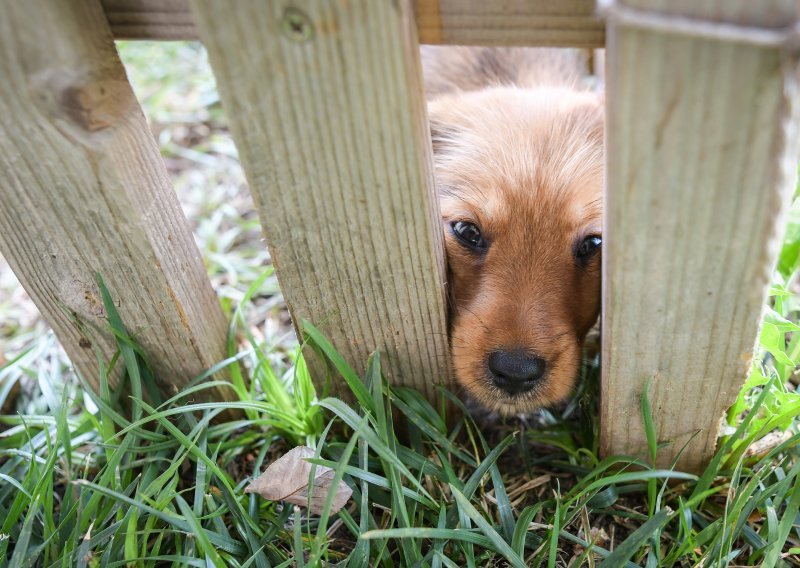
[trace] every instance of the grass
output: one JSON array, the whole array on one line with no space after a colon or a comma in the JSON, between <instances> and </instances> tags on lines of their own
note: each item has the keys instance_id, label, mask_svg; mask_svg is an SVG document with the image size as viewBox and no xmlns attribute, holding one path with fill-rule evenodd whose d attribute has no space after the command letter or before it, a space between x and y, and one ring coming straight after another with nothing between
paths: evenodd
<instances>
[{"instance_id":1,"label":"grass","mask_svg":"<svg viewBox=\"0 0 800 568\"><path fill-rule=\"evenodd\" d=\"M795 368L800 358L796 280L800 259L800 206L796 205L773 285L755 363L740 396L730 410L719 450L700 476L654 466L659 450L653 414L644 396L640 410L650 446L647 459L597 456L597 360L586 363L578 390L571 402L527 418L502 421L470 412L456 396L441 390L449 405L433 405L413 390L389 387L382 377L380 353L373 354L364 376L358 376L313 326L305 324L306 342L330 363L332 378L347 382L357 404L347 404L315 389L301 351L290 334L277 286L248 203L234 153L224 138L224 120L206 80L166 85L156 54L169 63L203 60L198 48L177 43L159 50L148 44L130 44L122 49L146 105L156 105L164 115L148 110L213 281L232 322L225 366L233 381L233 403L203 402L203 392L215 385L210 374L170 399L160 399L147 365L118 317L110 294L104 294L108 323L118 339L119 355L100 367L125 366L126 385L113 391L104 380L98 394L84 387L43 325L24 314L22 297L0 307L0 328L9 360L0 367L0 566L7 566L378 566L772 566L800 564L800 459ZM244 487L274 459L301 443L315 449L314 464L331 467L354 491L350 503L337 514L308 515L305 510L244 493ZM181 100L199 100L197 110L175 117L167 112L173 86Z\"/></svg>"},{"instance_id":2,"label":"grass","mask_svg":"<svg viewBox=\"0 0 800 568\"><path fill-rule=\"evenodd\" d=\"M133 399L132 419L121 414L106 382L97 395L87 389L65 390L52 415L5 415L0 443L0 513L3 520L0 555L9 566L161 566L267 566L345 563L349 566L397 565L466 566L594 565L707 566L775 564L795 561L800 475L796 433L760 456L749 457L741 450L774 422L793 418L767 408L783 395L776 373L762 386L753 388L756 398L701 477L651 466L659 448L651 433L649 463L626 457L598 458L592 449L594 428L575 428L576 422L592 421L593 381L583 381L582 402L546 416L546 425L518 433L478 426L457 397L441 392L461 412L454 426L416 391L386 386L382 378L379 353L372 356L365 377L358 377L314 328L307 324L308 340L335 365L340 376L352 386L359 405L317 396L300 352L283 376L276 373L266 351L252 336L249 350L229 352L230 371L246 364L252 371L252 389L238 390L235 403L192 402L215 383L205 380L168 400ZM355 491L350 505L335 515L308 516L302 510L244 494L243 487L275 457L298 443L317 448L313 463L332 467ZM108 320L117 337L130 393L151 392L151 376L119 320L110 296L105 295ZM646 397L641 404L647 432L655 432ZM20 367L25 356L3 367L4 378ZM234 407L244 412L238 419L222 419L222 413ZM396 414L406 416L407 431L397 434ZM531 480L542 482L530 491L524 487ZM611 542L608 531L623 535Z\"/></svg>"}]
</instances>

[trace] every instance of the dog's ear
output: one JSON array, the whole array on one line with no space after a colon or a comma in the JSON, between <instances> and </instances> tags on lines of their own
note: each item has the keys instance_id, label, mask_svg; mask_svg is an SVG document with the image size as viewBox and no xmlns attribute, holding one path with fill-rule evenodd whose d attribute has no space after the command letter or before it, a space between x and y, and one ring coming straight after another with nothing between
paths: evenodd
<instances>
[{"instance_id":1,"label":"dog's ear","mask_svg":"<svg viewBox=\"0 0 800 568\"><path fill-rule=\"evenodd\" d=\"M603 93L599 93L591 104L577 108L573 117L577 123L582 125L586 132L588 139L602 145L604 140L605 118L604 108L605 104Z\"/></svg>"},{"instance_id":2,"label":"dog's ear","mask_svg":"<svg viewBox=\"0 0 800 568\"><path fill-rule=\"evenodd\" d=\"M432 146L434 155L443 153L447 147L452 145L457 138L457 129L454 125L445 123L432 115L429 120L430 126Z\"/></svg>"},{"instance_id":3,"label":"dog's ear","mask_svg":"<svg viewBox=\"0 0 800 568\"><path fill-rule=\"evenodd\" d=\"M605 97L604 92L598 93L598 106L597 113L595 116L594 127L594 133L601 144L604 144L605 126L606 121L605 118L606 115L605 110Z\"/></svg>"}]
</instances>

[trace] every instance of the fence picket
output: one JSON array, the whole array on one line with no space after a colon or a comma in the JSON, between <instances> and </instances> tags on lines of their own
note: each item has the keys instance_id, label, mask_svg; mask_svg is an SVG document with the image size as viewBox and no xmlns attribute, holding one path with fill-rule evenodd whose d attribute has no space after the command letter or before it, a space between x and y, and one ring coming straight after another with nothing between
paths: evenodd
<instances>
[{"instance_id":1,"label":"fence picket","mask_svg":"<svg viewBox=\"0 0 800 568\"><path fill-rule=\"evenodd\" d=\"M356 0L344 3L309 0L293 2L289 9L278 3L238 2L234 11L226 3L198 0L193 6L270 249L280 283L296 326L305 318L319 327L352 365L362 371L370 351L381 349L388 374L398 383L416 387L433 398L435 382L447 382L448 356L441 221L433 183L429 132L421 82L418 46L408 1ZM342 381L335 382L333 391L342 393Z\"/></svg>"},{"instance_id":2,"label":"fence picket","mask_svg":"<svg viewBox=\"0 0 800 568\"><path fill-rule=\"evenodd\" d=\"M797 98L794 59L776 49L748 45L746 29L738 42L687 36L693 26L684 24L680 34L637 28L637 12L610 12L607 57L608 160L606 198L601 423L601 449L606 453L644 453L645 443L639 401L648 378L659 440L674 443L661 454L663 466L696 434L680 460L680 467L699 470L713 453L721 418L741 387L753 355L752 351L783 227L780 219L797 182ZM624 5L656 11L639 15L643 28L652 16L671 26L660 14L673 14L769 28L792 24L798 16L794 1L736 2L639 0Z\"/></svg>"},{"instance_id":3,"label":"fence picket","mask_svg":"<svg viewBox=\"0 0 800 568\"><path fill-rule=\"evenodd\" d=\"M0 250L61 341L74 364L93 386L98 384L97 351L107 360L115 351L115 340L105 327L103 306L94 277L101 274L116 301L127 329L141 344L169 394L224 357L226 325L221 308L208 280L203 263L166 172L156 144L119 61L108 24L98 1L29 0L25 2L3 1L0 22L0 170ZM229 389L219 391L219 398L230 397Z\"/></svg>"}]
</instances>

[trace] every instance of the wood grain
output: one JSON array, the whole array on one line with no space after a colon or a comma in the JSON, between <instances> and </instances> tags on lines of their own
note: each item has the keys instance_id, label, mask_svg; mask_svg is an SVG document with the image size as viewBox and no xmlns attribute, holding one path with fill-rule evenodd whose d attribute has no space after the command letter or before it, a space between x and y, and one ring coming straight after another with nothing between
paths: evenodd
<instances>
[{"instance_id":1,"label":"wood grain","mask_svg":"<svg viewBox=\"0 0 800 568\"><path fill-rule=\"evenodd\" d=\"M100 4L94 0L69 3L58 0L3 1L0 22L0 170L0 250L57 335L78 370L95 386L99 383L97 354L108 360L115 351L115 342L106 328L104 310L94 275L102 274L128 330L142 346L165 389L170 393L224 357L226 322L205 273L204 266L167 175L155 142L129 85ZM231 395L226 389L217 394L220 398Z\"/></svg>"},{"instance_id":2,"label":"wood grain","mask_svg":"<svg viewBox=\"0 0 800 568\"><path fill-rule=\"evenodd\" d=\"M646 453L639 402L647 379L652 378L650 395L659 441L673 441L660 457L663 466L688 442L678 467L698 471L713 454L723 412L734 400L748 370L768 284L783 230L782 216L796 182L797 130L797 93L795 60L775 49L641 30L610 24L607 54L608 156L604 258L601 448L604 453ZM762 2L756 15L751 2L681 2L682 13L666 0L636 0L635 7L705 17L742 25L788 25L798 17L793 1Z\"/></svg>"},{"instance_id":3,"label":"wood grain","mask_svg":"<svg viewBox=\"0 0 800 568\"><path fill-rule=\"evenodd\" d=\"M428 44L488 45L493 46L546 46L599 47L604 45L605 38L603 22L595 15L595 0L508 0L501 2L481 0L415 0L415 11L420 42Z\"/></svg>"},{"instance_id":4,"label":"wood grain","mask_svg":"<svg viewBox=\"0 0 800 568\"><path fill-rule=\"evenodd\" d=\"M414 0L416 20L420 43L478 45L522 45L598 47L604 45L604 25L596 16L594 0L507 0L500 2L481 0ZM189 0L101 0L115 36L119 39L197 39L198 35L189 5ZM236 9L233 4L228 4L231 11Z\"/></svg>"},{"instance_id":5,"label":"wood grain","mask_svg":"<svg viewBox=\"0 0 800 568\"><path fill-rule=\"evenodd\" d=\"M196 40L198 36L189 5L189 0L101 0L104 9L115 38L120 39Z\"/></svg>"},{"instance_id":6,"label":"wood grain","mask_svg":"<svg viewBox=\"0 0 800 568\"><path fill-rule=\"evenodd\" d=\"M434 397L434 383L448 381L448 359L442 232L432 176L429 135L415 35L408 3L389 0L352 0L346 3L315 0L294 1L290 9L279 3L238 1L236 11L215 0L197 0L193 6L260 217L280 283L296 325L305 318L321 328L352 365L362 371L371 351L381 349L389 376L397 384L411 385ZM324 381L324 374L316 373L318 385Z\"/></svg>"}]
</instances>

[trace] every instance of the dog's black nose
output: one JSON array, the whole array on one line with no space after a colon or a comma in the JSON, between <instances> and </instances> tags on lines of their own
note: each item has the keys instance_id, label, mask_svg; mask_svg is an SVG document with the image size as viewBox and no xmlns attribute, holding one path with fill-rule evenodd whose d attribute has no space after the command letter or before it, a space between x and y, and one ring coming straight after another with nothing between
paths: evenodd
<instances>
[{"instance_id":1,"label":"dog's black nose","mask_svg":"<svg viewBox=\"0 0 800 568\"><path fill-rule=\"evenodd\" d=\"M531 390L535 384L544 376L546 369L546 364L545 360L522 350L513 350L509 351L495 351L488 356L487 362L494 384L510 394L519 394Z\"/></svg>"}]
</instances>

